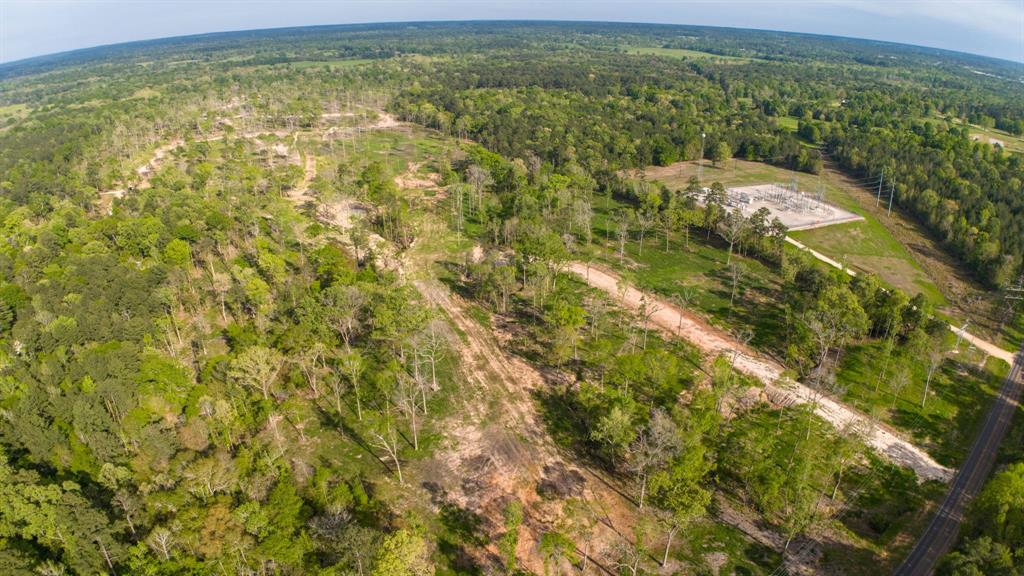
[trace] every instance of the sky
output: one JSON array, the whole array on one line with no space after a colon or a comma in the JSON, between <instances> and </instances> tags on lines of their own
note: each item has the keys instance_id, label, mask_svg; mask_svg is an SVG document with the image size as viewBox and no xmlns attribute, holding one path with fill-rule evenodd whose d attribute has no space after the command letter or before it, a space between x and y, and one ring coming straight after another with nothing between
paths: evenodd
<instances>
[{"instance_id":1,"label":"sky","mask_svg":"<svg viewBox=\"0 0 1024 576\"><path fill-rule=\"evenodd\" d=\"M589 0L510 1L478 0L302 0L291 1L231 0L0 0L0 63L80 48L138 40L221 31L312 25L402 21L450 20L499 20L504 19L616 21L707 25L803 32L883 40L962 51L1024 62L1024 0L718 0L647 0L623 1Z\"/></svg>"}]
</instances>

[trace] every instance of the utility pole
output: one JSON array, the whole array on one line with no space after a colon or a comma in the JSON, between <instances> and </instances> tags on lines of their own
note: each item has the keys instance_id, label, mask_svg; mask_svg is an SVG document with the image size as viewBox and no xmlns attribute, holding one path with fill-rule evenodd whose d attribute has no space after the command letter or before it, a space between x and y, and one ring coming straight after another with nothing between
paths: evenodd
<instances>
[{"instance_id":1,"label":"utility pole","mask_svg":"<svg viewBox=\"0 0 1024 576\"><path fill-rule=\"evenodd\" d=\"M894 194L894 181L890 180L890 195L887 216L891 216L891 212Z\"/></svg>"},{"instance_id":2,"label":"utility pole","mask_svg":"<svg viewBox=\"0 0 1024 576\"><path fill-rule=\"evenodd\" d=\"M880 175L880 176L876 198L876 207L878 207L880 200L880 196L883 183L884 179L884 167Z\"/></svg>"},{"instance_id":3,"label":"utility pole","mask_svg":"<svg viewBox=\"0 0 1024 576\"><path fill-rule=\"evenodd\" d=\"M702 131L701 138L701 151L699 160L698 173L698 183L702 188L702 176L703 160L705 148L705 140L706 134Z\"/></svg>"}]
</instances>

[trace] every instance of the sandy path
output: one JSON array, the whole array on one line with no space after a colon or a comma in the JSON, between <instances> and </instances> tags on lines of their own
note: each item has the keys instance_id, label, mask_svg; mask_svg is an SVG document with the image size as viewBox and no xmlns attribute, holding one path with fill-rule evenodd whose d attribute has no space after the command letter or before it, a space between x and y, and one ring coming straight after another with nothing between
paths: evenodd
<instances>
[{"instance_id":1,"label":"sandy path","mask_svg":"<svg viewBox=\"0 0 1024 576\"><path fill-rule=\"evenodd\" d=\"M294 201L302 203L309 201L313 201L315 199L308 194L311 183L317 174L316 157L314 154L307 152L305 157L303 177L299 184L295 188L289 192L289 195Z\"/></svg>"},{"instance_id":2,"label":"sandy path","mask_svg":"<svg viewBox=\"0 0 1024 576\"><path fill-rule=\"evenodd\" d=\"M692 343L708 355L736 354L735 366L737 370L757 378L764 383L766 393L773 403L784 405L801 404L813 404L817 415L839 429L857 429L864 432L866 443L898 464L911 468L923 480L935 479L946 482L953 476L953 470L938 464L924 451L896 435L893 431L875 424L862 414L798 382L783 377L783 366L750 350L723 331L710 325L692 313L681 310L669 302L629 286L622 296L618 275L575 261L568 268L594 287L602 290L626 307L635 310L646 304L648 310L657 307L650 321L663 332L681 337Z\"/></svg>"},{"instance_id":3,"label":"sandy path","mask_svg":"<svg viewBox=\"0 0 1024 576\"><path fill-rule=\"evenodd\" d=\"M1014 353L1006 350L996 345L981 338L971 334L951 324L949 326L952 331L959 335L962 333L963 338L979 349L991 356L1003 360L1012 366L1014 359ZM855 276L857 272L844 266L840 263L819 252L808 247L799 241L787 236L786 242L798 248L809 253L817 259L831 266L844 271L851 276Z\"/></svg>"}]
</instances>

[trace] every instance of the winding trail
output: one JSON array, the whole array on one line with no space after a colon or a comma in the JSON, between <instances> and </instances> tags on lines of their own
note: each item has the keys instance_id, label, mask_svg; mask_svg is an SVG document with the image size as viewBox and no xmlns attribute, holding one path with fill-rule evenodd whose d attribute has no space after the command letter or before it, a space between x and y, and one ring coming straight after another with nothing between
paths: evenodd
<instances>
[{"instance_id":1,"label":"winding trail","mask_svg":"<svg viewBox=\"0 0 1024 576\"><path fill-rule=\"evenodd\" d=\"M855 429L864 434L865 442L894 462L912 469L921 480L937 480L948 483L955 471L938 463L923 450L908 442L886 427L877 424L855 410L805 385L783 376L784 367L775 361L758 354L723 331L712 326L698 316L654 295L643 292L630 285L622 292L621 278L611 271L577 262L569 264L569 270L581 277L590 285L603 291L626 307L635 310L645 307L653 324L666 334L684 338L709 355L734 355L736 369L761 381L766 395L771 402L778 405L812 404L815 414L839 429Z\"/></svg>"}]
</instances>

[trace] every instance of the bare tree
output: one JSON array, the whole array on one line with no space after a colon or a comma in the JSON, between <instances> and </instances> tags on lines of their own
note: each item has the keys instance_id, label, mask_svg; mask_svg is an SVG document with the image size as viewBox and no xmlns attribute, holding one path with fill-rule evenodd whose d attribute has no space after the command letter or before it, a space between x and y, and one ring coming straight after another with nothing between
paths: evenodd
<instances>
[{"instance_id":1,"label":"bare tree","mask_svg":"<svg viewBox=\"0 0 1024 576\"><path fill-rule=\"evenodd\" d=\"M729 244L727 260L727 265L731 264L731 258L733 254L734 245L743 237L748 225L748 221L743 215L739 208L735 208L724 220L720 230L720 234Z\"/></svg>"},{"instance_id":2,"label":"bare tree","mask_svg":"<svg viewBox=\"0 0 1024 576\"><path fill-rule=\"evenodd\" d=\"M476 198L476 204L475 208L478 214L482 208L483 200L483 195L486 187L494 182L489 171L482 167L475 164L468 167L466 171L466 178L468 183L473 187Z\"/></svg>"},{"instance_id":3,"label":"bare tree","mask_svg":"<svg viewBox=\"0 0 1024 576\"><path fill-rule=\"evenodd\" d=\"M653 209L645 208L635 212L635 217L640 231L639 240L638 254L642 255L643 244L646 233L657 220L658 216L658 212Z\"/></svg>"},{"instance_id":4,"label":"bare tree","mask_svg":"<svg viewBox=\"0 0 1024 576\"><path fill-rule=\"evenodd\" d=\"M435 319L427 324L426 328L418 334L413 343L416 356L423 358L430 368L430 392L436 392L439 388L436 369L437 363L445 357L446 340L443 334L444 326L442 321ZM423 391L422 395L424 414L427 414L426 400L427 392Z\"/></svg>"},{"instance_id":5,"label":"bare tree","mask_svg":"<svg viewBox=\"0 0 1024 576\"><path fill-rule=\"evenodd\" d=\"M317 363L323 363L323 359L326 352L326 346L321 342L316 342L308 347L300 350L296 358L296 362L306 379L314 398L319 398L320 394L318 383L318 376Z\"/></svg>"},{"instance_id":6,"label":"bare tree","mask_svg":"<svg viewBox=\"0 0 1024 576\"><path fill-rule=\"evenodd\" d=\"M162 555L164 560L169 560L171 551L174 545L174 537L172 531L163 526L156 526L146 538L146 544L152 549Z\"/></svg>"},{"instance_id":7,"label":"bare tree","mask_svg":"<svg viewBox=\"0 0 1024 576\"><path fill-rule=\"evenodd\" d=\"M466 189L466 185L462 183L455 183L449 186L449 196L451 200L452 219L457 233L461 236L464 224L464 208Z\"/></svg>"},{"instance_id":8,"label":"bare tree","mask_svg":"<svg viewBox=\"0 0 1024 576\"><path fill-rule=\"evenodd\" d=\"M608 566L614 569L619 573L626 571L632 576L637 576L640 572L640 563L647 554L638 535L635 535L636 540L632 542L624 538L611 546L605 553L605 560Z\"/></svg>"},{"instance_id":9,"label":"bare tree","mask_svg":"<svg viewBox=\"0 0 1024 576\"><path fill-rule=\"evenodd\" d=\"M352 388L356 399L357 417L361 422L363 418L361 407L361 377L365 367L365 363L361 354L356 350L350 350L342 354L339 360L339 365ZM335 406L337 411L341 413L341 397L344 385L340 379L336 378L333 381L335 397Z\"/></svg>"},{"instance_id":10,"label":"bare tree","mask_svg":"<svg viewBox=\"0 0 1024 576\"><path fill-rule=\"evenodd\" d=\"M745 268L738 262L736 263L732 263L728 265L728 273L731 280L730 311L732 310L737 292L738 287L745 271Z\"/></svg>"},{"instance_id":11,"label":"bare tree","mask_svg":"<svg viewBox=\"0 0 1024 576\"><path fill-rule=\"evenodd\" d=\"M638 311L643 320L643 332L642 349L646 350L647 338L650 320L652 316L661 310L661 307L656 302L649 302L646 295L643 295L641 299L641 305Z\"/></svg>"},{"instance_id":12,"label":"bare tree","mask_svg":"<svg viewBox=\"0 0 1024 576\"><path fill-rule=\"evenodd\" d=\"M849 464L859 458L862 453L864 436L863 431L857 422L851 422L840 431L837 443L834 448L834 461L836 469L836 482L831 493L831 500L835 500L842 481L843 474Z\"/></svg>"},{"instance_id":13,"label":"bare tree","mask_svg":"<svg viewBox=\"0 0 1024 576\"><path fill-rule=\"evenodd\" d=\"M670 416L663 409L654 409L651 414L650 422L640 433L631 445L628 452L629 463L628 468L640 478L640 493L637 507L642 511L645 501L647 482L651 473L663 467L678 453L681 441L678 428Z\"/></svg>"},{"instance_id":14,"label":"bare tree","mask_svg":"<svg viewBox=\"0 0 1024 576\"><path fill-rule=\"evenodd\" d=\"M345 345L346 350L350 349L351 339L361 325L363 309L367 301L366 295L358 288L354 286L345 286L337 285L329 288L323 292L323 303L325 307L329 322L341 337Z\"/></svg>"},{"instance_id":15,"label":"bare tree","mask_svg":"<svg viewBox=\"0 0 1024 576\"><path fill-rule=\"evenodd\" d=\"M582 231L587 244L590 245L592 238L592 228L591 224L593 216L593 211L590 202L585 199L577 199L573 204L573 224L578 227Z\"/></svg>"},{"instance_id":16,"label":"bare tree","mask_svg":"<svg viewBox=\"0 0 1024 576\"><path fill-rule=\"evenodd\" d=\"M371 444L385 452L395 465L399 483L404 485L404 481L398 453L399 451L398 436L397 431L393 425L390 414L389 413L384 416L384 421L375 426L371 434Z\"/></svg>"},{"instance_id":17,"label":"bare tree","mask_svg":"<svg viewBox=\"0 0 1024 576\"><path fill-rule=\"evenodd\" d=\"M895 372L892 377L890 384L893 392L893 401L891 406L894 410L901 392L910 382L910 371L905 365L901 365Z\"/></svg>"},{"instance_id":18,"label":"bare tree","mask_svg":"<svg viewBox=\"0 0 1024 576\"><path fill-rule=\"evenodd\" d=\"M414 450L418 451L418 440L419 424L418 417L420 388L416 377L401 372L398 377L397 382L392 397L395 403L409 421L413 439L413 446Z\"/></svg>"},{"instance_id":19,"label":"bare tree","mask_svg":"<svg viewBox=\"0 0 1024 576\"><path fill-rule=\"evenodd\" d=\"M624 256L625 245L629 237L629 225L631 214L628 209L620 212L616 222L616 229L619 247L619 258L620 264L622 263Z\"/></svg>"},{"instance_id":20,"label":"bare tree","mask_svg":"<svg viewBox=\"0 0 1024 576\"><path fill-rule=\"evenodd\" d=\"M934 374L944 360L946 355L946 351L943 345L941 338L935 338L927 353L928 361L927 375L924 390L922 396L921 407L924 408L930 391L930 383Z\"/></svg>"},{"instance_id":21,"label":"bare tree","mask_svg":"<svg viewBox=\"0 0 1024 576\"><path fill-rule=\"evenodd\" d=\"M681 331L684 314L684 310L690 307L694 300L697 292L695 286L687 284L682 284L677 292L672 295L673 303L678 307L678 316L677 333Z\"/></svg>"}]
</instances>

